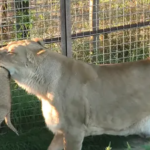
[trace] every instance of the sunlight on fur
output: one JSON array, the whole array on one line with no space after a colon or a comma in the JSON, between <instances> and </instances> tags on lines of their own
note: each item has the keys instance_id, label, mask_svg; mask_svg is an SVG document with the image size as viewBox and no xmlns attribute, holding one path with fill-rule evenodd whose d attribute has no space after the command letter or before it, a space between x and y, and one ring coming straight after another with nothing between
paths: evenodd
<instances>
[{"instance_id":1,"label":"sunlight on fur","mask_svg":"<svg viewBox=\"0 0 150 150\"><path fill-rule=\"evenodd\" d=\"M15 48L21 46L15 43L13 44L8 47L8 51L10 52L14 52L13 51ZM23 46L26 46L26 44L24 43L20 44Z\"/></svg>"},{"instance_id":2,"label":"sunlight on fur","mask_svg":"<svg viewBox=\"0 0 150 150\"><path fill-rule=\"evenodd\" d=\"M14 45L10 46L9 45L8 52L12 52L15 47Z\"/></svg>"},{"instance_id":3,"label":"sunlight on fur","mask_svg":"<svg viewBox=\"0 0 150 150\"><path fill-rule=\"evenodd\" d=\"M38 52L37 55L39 55L45 52L45 50L42 50Z\"/></svg>"},{"instance_id":4,"label":"sunlight on fur","mask_svg":"<svg viewBox=\"0 0 150 150\"><path fill-rule=\"evenodd\" d=\"M15 81L20 87L24 89L29 93L31 93L31 88L30 88L24 84L23 84L19 82Z\"/></svg>"},{"instance_id":5,"label":"sunlight on fur","mask_svg":"<svg viewBox=\"0 0 150 150\"><path fill-rule=\"evenodd\" d=\"M59 117L58 113L55 108L56 107L54 107L46 100L42 99L42 110L45 121L46 124L49 129L51 129L51 130L54 134L57 130L57 129L59 122Z\"/></svg>"},{"instance_id":6,"label":"sunlight on fur","mask_svg":"<svg viewBox=\"0 0 150 150\"><path fill-rule=\"evenodd\" d=\"M47 95L48 99L50 99L52 102L54 97L52 93L48 93Z\"/></svg>"},{"instance_id":7,"label":"sunlight on fur","mask_svg":"<svg viewBox=\"0 0 150 150\"><path fill-rule=\"evenodd\" d=\"M44 117L46 122L48 122L48 124L54 123L52 124L58 124L59 123L59 119L58 114L55 108L56 107L54 107L46 100L42 99L42 109Z\"/></svg>"}]
</instances>

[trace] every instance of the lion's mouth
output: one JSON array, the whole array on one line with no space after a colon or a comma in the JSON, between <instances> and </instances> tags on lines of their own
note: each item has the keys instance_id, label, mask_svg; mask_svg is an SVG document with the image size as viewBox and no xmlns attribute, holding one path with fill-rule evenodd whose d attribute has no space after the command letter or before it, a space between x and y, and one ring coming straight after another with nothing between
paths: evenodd
<instances>
[{"instance_id":1,"label":"lion's mouth","mask_svg":"<svg viewBox=\"0 0 150 150\"><path fill-rule=\"evenodd\" d=\"M11 76L9 70L3 66L0 66L1 68L5 69L8 73L8 78L11 79Z\"/></svg>"}]
</instances>

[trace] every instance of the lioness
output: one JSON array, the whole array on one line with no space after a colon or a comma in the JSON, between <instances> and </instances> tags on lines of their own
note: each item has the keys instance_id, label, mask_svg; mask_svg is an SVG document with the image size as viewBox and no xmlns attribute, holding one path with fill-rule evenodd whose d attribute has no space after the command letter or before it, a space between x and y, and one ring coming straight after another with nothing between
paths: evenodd
<instances>
[{"instance_id":1,"label":"lioness","mask_svg":"<svg viewBox=\"0 0 150 150\"><path fill-rule=\"evenodd\" d=\"M4 119L8 127L18 135L19 135L18 132L14 126L12 125L10 117L11 107L11 94L10 90L9 75L8 71L4 68L0 67L0 126Z\"/></svg>"},{"instance_id":2,"label":"lioness","mask_svg":"<svg viewBox=\"0 0 150 150\"><path fill-rule=\"evenodd\" d=\"M145 60L134 62L125 63L110 65L104 65L100 66L92 65L66 57L60 54L51 51L44 47L44 43L38 39L31 40L26 40L9 43L7 46L0 49L0 64L10 72L11 76L16 82L20 86L27 91L37 96L41 101L43 114L47 126L55 135L48 149L49 150L60 150L64 148L66 150L81 150L84 136L106 134L126 136L132 134L142 134L146 136L150 136L150 83L149 79L150 75L150 60Z\"/></svg>"}]
</instances>

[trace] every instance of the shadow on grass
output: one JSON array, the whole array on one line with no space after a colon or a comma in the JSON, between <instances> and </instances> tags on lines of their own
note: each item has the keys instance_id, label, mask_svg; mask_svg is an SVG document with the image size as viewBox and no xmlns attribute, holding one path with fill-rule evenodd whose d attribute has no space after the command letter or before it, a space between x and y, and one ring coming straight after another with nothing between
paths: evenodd
<instances>
[{"instance_id":1,"label":"shadow on grass","mask_svg":"<svg viewBox=\"0 0 150 150\"><path fill-rule=\"evenodd\" d=\"M48 147L53 137L53 134L46 128L45 127L41 128L37 127L39 128L34 128L28 131L24 132L21 133L20 136L15 135L13 132L9 131L5 134L0 136L0 150L47 150ZM93 136L87 137L84 139L83 146L82 150L105 150L111 140L111 144L112 150L127 150L127 142L129 142L129 143L132 148L131 150L150 150L150 147L148 146L149 142L149 140L141 139L140 137L136 136L123 137L117 136L111 136L104 135L100 136Z\"/></svg>"}]
</instances>

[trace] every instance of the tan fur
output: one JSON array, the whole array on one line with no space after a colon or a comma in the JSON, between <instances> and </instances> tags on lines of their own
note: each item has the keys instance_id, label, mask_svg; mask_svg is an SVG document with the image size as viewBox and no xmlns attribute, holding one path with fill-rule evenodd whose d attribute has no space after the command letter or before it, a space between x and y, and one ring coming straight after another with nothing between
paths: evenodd
<instances>
[{"instance_id":1,"label":"tan fur","mask_svg":"<svg viewBox=\"0 0 150 150\"><path fill-rule=\"evenodd\" d=\"M13 42L10 43L5 47L0 50L0 64L10 71L11 76L16 82L20 86L25 89L30 93L35 95L42 101L42 111L47 126L55 135L55 136L48 150L60 150L64 147L65 150L81 150L82 146L82 142L85 136L103 134L122 135L126 136L132 134L143 134L149 137L150 133L150 87L150 60L141 60L143 61L125 63L110 65L102 65L100 66L92 65L72 59L51 51L45 48L43 42L37 40L28 40Z\"/></svg>"},{"instance_id":2,"label":"tan fur","mask_svg":"<svg viewBox=\"0 0 150 150\"><path fill-rule=\"evenodd\" d=\"M18 135L18 133L14 126L12 125L10 117L11 107L11 100L10 85L8 77L8 73L5 69L0 67L0 125L5 118L5 122L9 128L13 131Z\"/></svg>"}]
</instances>

